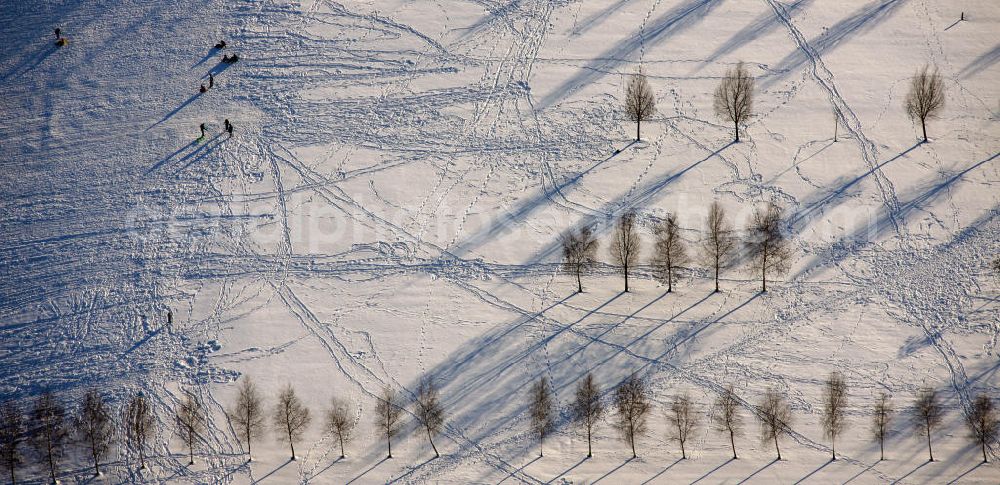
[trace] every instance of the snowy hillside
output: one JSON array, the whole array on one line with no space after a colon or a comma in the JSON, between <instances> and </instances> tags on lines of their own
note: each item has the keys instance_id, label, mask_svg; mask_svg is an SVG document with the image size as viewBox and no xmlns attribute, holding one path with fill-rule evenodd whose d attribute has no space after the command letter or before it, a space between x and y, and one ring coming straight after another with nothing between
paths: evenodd
<instances>
[{"instance_id":1,"label":"snowy hillside","mask_svg":"<svg viewBox=\"0 0 1000 485\"><path fill-rule=\"evenodd\" d=\"M98 388L118 421L127 402L140 392L151 401L156 420L145 469L139 469L139 449L117 438L97 480L84 446L73 442L59 465L63 482L132 483L875 483L1000 483L1000 442L991 441L986 464L964 421L977 394L1000 399L1000 279L989 267L1000 250L1000 7L996 0L467 0L266 1L206 0L0 1L0 399L26 412L48 390L74 414L87 389ZM781 229L790 242L792 264L763 291L745 253L723 272L720 293L699 254L713 200L741 235L755 210L771 202L785 211ZM648 434L637 438L638 459L615 430L613 409L596 427L593 458L568 409L579 382L592 372L610 409L615 387L632 374L647 379L653 395ZM713 112L713 91L740 60L756 79L754 115L735 144L732 126ZM251 464L226 413L248 375L264 393L270 430L254 443ZM940 69L946 93L944 110L928 123L928 143L903 107L912 76L927 63ZM654 227L674 213L691 257L672 292L653 276ZM280 391L290 383L313 415L292 460L269 416ZM561 232L590 225L598 238L598 264L583 276L583 294L562 267ZM760 440L755 407L770 387L787 397L794 418L777 462L773 443ZM616 219L635 209L642 248L626 294L610 252ZM835 462L822 423L824 380L836 370L846 378L848 427L837 441ZM445 416L436 459L411 404L423 376L438 382ZM558 412L542 458L528 417L529 389L543 376L551 384ZM945 412L928 462L927 443L911 424L913 402L923 386L938 389ZM641 68L654 91L657 114L642 124L641 142L623 108L626 82ZM189 393L205 404L208 421L191 464L173 413ZM717 397L732 384L745 423L734 461L728 435L713 428ZM406 405L389 461L374 409L385 388L397 391ZM682 457L666 416L674 398L688 393L700 420ZM357 426L344 458L322 425L333 397L346 401ZM870 428L875 398L888 392L897 410L881 461ZM44 483L50 467L27 443L17 478ZM55 27L69 42L56 46Z\"/></svg>"}]
</instances>

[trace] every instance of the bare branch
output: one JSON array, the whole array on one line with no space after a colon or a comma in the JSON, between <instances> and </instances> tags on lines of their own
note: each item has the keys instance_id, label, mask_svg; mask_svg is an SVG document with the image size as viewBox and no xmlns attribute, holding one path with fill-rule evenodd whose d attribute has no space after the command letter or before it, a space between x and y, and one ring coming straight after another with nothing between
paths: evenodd
<instances>
[{"instance_id":1,"label":"bare branch","mask_svg":"<svg viewBox=\"0 0 1000 485\"><path fill-rule=\"evenodd\" d=\"M619 266L624 276L625 283L624 288L625 293L629 291L628 282L629 271L632 266L636 265L638 261L641 242L636 225L636 221L637 215L633 209L623 214L619 219L615 230L614 239L610 248L610 253L613 262Z\"/></svg>"},{"instance_id":2,"label":"bare branch","mask_svg":"<svg viewBox=\"0 0 1000 485\"><path fill-rule=\"evenodd\" d=\"M755 80L749 73L743 62L739 62L735 68L728 70L714 94L714 110L718 117L733 123L735 131L735 141L740 142L740 126L744 125L753 114L753 95Z\"/></svg>"},{"instance_id":3,"label":"bare branch","mask_svg":"<svg viewBox=\"0 0 1000 485\"><path fill-rule=\"evenodd\" d=\"M649 119L656 113L655 98L651 87L645 75L641 72L637 72L631 76L626 88L625 103L625 107L626 113L629 119L637 123L636 140L640 140L640 132L641 122Z\"/></svg>"},{"instance_id":4,"label":"bare branch","mask_svg":"<svg viewBox=\"0 0 1000 485\"><path fill-rule=\"evenodd\" d=\"M925 65L914 77L911 82L910 89L905 100L906 111L910 118L921 121L924 142L928 141L926 129L926 121L937 116L944 106L945 94L943 80L936 67L931 71L930 66Z\"/></svg>"},{"instance_id":5,"label":"bare branch","mask_svg":"<svg viewBox=\"0 0 1000 485\"><path fill-rule=\"evenodd\" d=\"M673 214L668 213L664 221L655 228L657 239L655 245L652 263L656 276L661 281L665 281L668 285L667 291L671 292L674 281L679 279L679 268L689 262L685 244L680 235L680 229Z\"/></svg>"}]
</instances>

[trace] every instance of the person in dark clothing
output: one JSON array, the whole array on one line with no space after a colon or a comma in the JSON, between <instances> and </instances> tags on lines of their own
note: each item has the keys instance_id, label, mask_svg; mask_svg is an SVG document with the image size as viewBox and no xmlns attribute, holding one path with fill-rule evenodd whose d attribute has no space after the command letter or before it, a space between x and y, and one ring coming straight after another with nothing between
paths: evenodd
<instances>
[{"instance_id":1,"label":"person in dark clothing","mask_svg":"<svg viewBox=\"0 0 1000 485\"><path fill-rule=\"evenodd\" d=\"M55 28L54 31L55 35L57 40L59 40L61 36L61 29L59 28Z\"/></svg>"},{"instance_id":2,"label":"person in dark clothing","mask_svg":"<svg viewBox=\"0 0 1000 485\"><path fill-rule=\"evenodd\" d=\"M215 46L216 49L223 49L226 47L226 43L223 39L223 41L218 42Z\"/></svg>"},{"instance_id":3,"label":"person in dark clothing","mask_svg":"<svg viewBox=\"0 0 1000 485\"><path fill-rule=\"evenodd\" d=\"M211 88L214 87L214 75L211 73L209 73L209 86L207 87Z\"/></svg>"},{"instance_id":4,"label":"person in dark clothing","mask_svg":"<svg viewBox=\"0 0 1000 485\"><path fill-rule=\"evenodd\" d=\"M228 134L231 139L233 132L233 126L229 120L225 119L224 123L225 127L225 129L228 133Z\"/></svg>"},{"instance_id":5,"label":"person in dark clothing","mask_svg":"<svg viewBox=\"0 0 1000 485\"><path fill-rule=\"evenodd\" d=\"M203 83L200 87L199 92L201 93L205 93L207 90L206 86Z\"/></svg>"},{"instance_id":6,"label":"person in dark clothing","mask_svg":"<svg viewBox=\"0 0 1000 485\"><path fill-rule=\"evenodd\" d=\"M173 320L172 312L173 311L168 309L167 318L168 322L168 325L171 325Z\"/></svg>"},{"instance_id":7,"label":"person in dark clothing","mask_svg":"<svg viewBox=\"0 0 1000 485\"><path fill-rule=\"evenodd\" d=\"M205 132L206 128L205 123L201 123L200 125L201 135L200 139L205 137Z\"/></svg>"}]
</instances>

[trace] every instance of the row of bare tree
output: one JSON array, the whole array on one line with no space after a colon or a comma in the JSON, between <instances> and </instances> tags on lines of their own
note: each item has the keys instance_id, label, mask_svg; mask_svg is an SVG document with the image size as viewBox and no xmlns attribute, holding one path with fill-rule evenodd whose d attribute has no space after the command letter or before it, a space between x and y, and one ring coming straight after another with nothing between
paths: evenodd
<instances>
[{"instance_id":1,"label":"row of bare tree","mask_svg":"<svg viewBox=\"0 0 1000 485\"><path fill-rule=\"evenodd\" d=\"M739 241L727 220L725 210L715 201L709 210L704 236L700 242L700 259L714 273L715 291L719 291L720 273L734 262L739 243L741 242L753 272L759 274L761 279L761 291L766 291L767 275L787 271L792 255L788 241L782 231L782 210L772 203L755 211L747 225L743 240ZM669 293L681 275L680 270L692 260L676 218L672 213L668 215L653 228L656 238L650 263L657 278L666 284ZM639 263L642 239L638 231L636 211L627 211L617 221L609 250L612 262L617 265L624 277L624 291L629 291L629 273ZM565 232L561 237L564 268L576 277L579 292L583 292L582 275L597 262L598 241L592 227L587 226Z\"/></svg>"},{"instance_id":2,"label":"row of bare tree","mask_svg":"<svg viewBox=\"0 0 1000 485\"><path fill-rule=\"evenodd\" d=\"M711 419L715 429L728 435L732 447L733 459L737 458L736 438L743 435L743 406L749 407L758 420L761 444L774 443L778 460L782 460L779 439L792 432L793 417L791 408L784 395L775 388L769 388L756 406L745 404L731 385L724 388L717 397ZM648 433L648 419L653 410L649 381L632 374L614 389L610 406L615 412L611 423L636 457L636 439ZM587 438L588 458L592 456L592 437L595 428L609 412L602 390L589 373L577 386L568 411L573 423ZM822 424L825 436L830 439L832 459L836 460L836 441L847 429L848 386L842 374L835 372L826 380L822 400ZM543 456L544 439L555 430L557 412L553 393L546 378L540 378L530 390L528 410L532 429L539 441L539 456ZM971 439L982 448L983 460L987 461L987 446L998 438L998 416L993 401L985 394L980 394L973 401L965 416ZM913 429L920 438L926 437L930 461L934 461L931 444L932 434L942 421L944 410L937 391L930 387L919 390L912 412ZM701 423L693 400L685 393L673 398L666 412L670 437L678 442L683 458L686 458L686 443ZM890 396L883 392L877 398L872 409L871 435L880 444L880 460L885 460L884 447L894 416L894 409Z\"/></svg>"},{"instance_id":3,"label":"row of bare tree","mask_svg":"<svg viewBox=\"0 0 1000 485\"><path fill-rule=\"evenodd\" d=\"M740 142L740 130L753 115L753 105L755 78L751 75L743 62L739 62L737 66L727 71L714 93L713 104L714 112L721 119L734 125L735 142ZM909 118L920 121L923 134L923 142L928 141L926 127L926 122L930 119L936 117L944 107L945 93L943 80L936 67L932 69L925 65L912 79L909 91L905 99L905 110ZM656 113L655 96L647 78L641 71L632 76L626 86L625 99L625 112L630 120L636 122L636 141L640 140L641 122L650 120ZM842 122L838 111L837 127Z\"/></svg>"}]
</instances>

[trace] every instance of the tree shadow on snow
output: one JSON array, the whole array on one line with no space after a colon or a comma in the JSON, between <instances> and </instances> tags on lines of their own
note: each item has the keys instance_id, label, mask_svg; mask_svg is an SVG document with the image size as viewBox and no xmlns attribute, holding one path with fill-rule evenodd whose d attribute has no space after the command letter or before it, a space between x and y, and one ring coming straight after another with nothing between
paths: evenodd
<instances>
[{"instance_id":1,"label":"tree shadow on snow","mask_svg":"<svg viewBox=\"0 0 1000 485\"><path fill-rule=\"evenodd\" d=\"M835 462L833 458L829 459L817 468L806 475L802 478L795 482L795 485L798 485L804 482L822 470L830 464Z\"/></svg>"},{"instance_id":2,"label":"tree shadow on snow","mask_svg":"<svg viewBox=\"0 0 1000 485\"><path fill-rule=\"evenodd\" d=\"M263 476L259 479L256 480L252 483L259 483L270 477L277 472L289 465L294 460L288 459L286 461Z\"/></svg>"},{"instance_id":3,"label":"tree shadow on snow","mask_svg":"<svg viewBox=\"0 0 1000 485\"><path fill-rule=\"evenodd\" d=\"M664 474L682 461L684 459L677 459L676 461L667 466L662 470L658 472L654 475L648 479L644 481L641 485L646 485L652 482Z\"/></svg>"},{"instance_id":4,"label":"tree shadow on snow","mask_svg":"<svg viewBox=\"0 0 1000 485\"><path fill-rule=\"evenodd\" d=\"M499 481L496 485L500 485L510 478L515 477L519 473L520 473L526 468L537 461L543 457L537 456L531 460L526 463L519 468L513 471L507 476L503 479Z\"/></svg>"},{"instance_id":5,"label":"tree shadow on snow","mask_svg":"<svg viewBox=\"0 0 1000 485\"><path fill-rule=\"evenodd\" d=\"M710 476L730 463L737 460L734 458L729 458L729 459L710 470L694 481L689 485L693 485L700 482Z\"/></svg>"},{"instance_id":6,"label":"tree shadow on snow","mask_svg":"<svg viewBox=\"0 0 1000 485\"><path fill-rule=\"evenodd\" d=\"M545 483L550 484L554 482L560 478L568 474L585 462L591 458L585 457L579 461L568 468L547 482Z\"/></svg>"},{"instance_id":7,"label":"tree shadow on snow","mask_svg":"<svg viewBox=\"0 0 1000 485\"><path fill-rule=\"evenodd\" d=\"M385 457L379 461L363 472L350 480L350 481L346 482L346 485L349 485L357 481L389 459L388 457Z\"/></svg>"},{"instance_id":8,"label":"tree shadow on snow","mask_svg":"<svg viewBox=\"0 0 1000 485\"><path fill-rule=\"evenodd\" d=\"M748 476L738 483L738 485L741 485L748 482L750 480L755 476L762 472L766 469L780 461L776 458L769 462Z\"/></svg>"},{"instance_id":9,"label":"tree shadow on snow","mask_svg":"<svg viewBox=\"0 0 1000 485\"><path fill-rule=\"evenodd\" d=\"M624 467L628 464L637 459L636 457L631 457L613 469L609 471L599 478L591 484L596 484L600 482Z\"/></svg>"}]
</instances>

